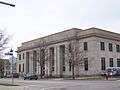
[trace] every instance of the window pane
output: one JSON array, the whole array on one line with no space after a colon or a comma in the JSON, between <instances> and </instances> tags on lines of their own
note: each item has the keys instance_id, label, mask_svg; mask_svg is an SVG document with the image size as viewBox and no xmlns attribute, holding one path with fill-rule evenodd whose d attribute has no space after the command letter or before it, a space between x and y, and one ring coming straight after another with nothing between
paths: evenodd
<instances>
[{"instance_id":1,"label":"window pane","mask_svg":"<svg viewBox=\"0 0 120 90\"><path fill-rule=\"evenodd\" d=\"M23 60L24 58L24 52L23 54Z\"/></svg>"},{"instance_id":2,"label":"window pane","mask_svg":"<svg viewBox=\"0 0 120 90\"><path fill-rule=\"evenodd\" d=\"M112 43L109 43L109 51L113 51L113 48Z\"/></svg>"},{"instance_id":3,"label":"window pane","mask_svg":"<svg viewBox=\"0 0 120 90\"><path fill-rule=\"evenodd\" d=\"M21 60L21 54L19 54L19 60Z\"/></svg>"},{"instance_id":4,"label":"window pane","mask_svg":"<svg viewBox=\"0 0 120 90\"><path fill-rule=\"evenodd\" d=\"M63 66L63 71L65 71L65 66Z\"/></svg>"},{"instance_id":5,"label":"window pane","mask_svg":"<svg viewBox=\"0 0 120 90\"><path fill-rule=\"evenodd\" d=\"M52 67L52 71L54 71L54 67Z\"/></svg>"},{"instance_id":6,"label":"window pane","mask_svg":"<svg viewBox=\"0 0 120 90\"><path fill-rule=\"evenodd\" d=\"M105 43L104 42L100 42L100 46L101 50L105 50Z\"/></svg>"},{"instance_id":7,"label":"window pane","mask_svg":"<svg viewBox=\"0 0 120 90\"><path fill-rule=\"evenodd\" d=\"M21 64L19 64L19 72L21 72Z\"/></svg>"},{"instance_id":8,"label":"window pane","mask_svg":"<svg viewBox=\"0 0 120 90\"><path fill-rule=\"evenodd\" d=\"M23 65L23 73L24 71L24 63Z\"/></svg>"},{"instance_id":9,"label":"window pane","mask_svg":"<svg viewBox=\"0 0 120 90\"><path fill-rule=\"evenodd\" d=\"M88 69L88 58L84 58L84 68L86 72Z\"/></svg>"},{"instance_id":10,"label":"window pane","mask_svg":"<svg viewBox=\"0 0 120 90\"><path fill-rule=\"evenodd\" d=\"M88 50L88 47L87 42L84 42L84 50Z\"/></svg>"},{"instance_id":11,"label":"window pane","mask_svg":"<svg viewBox=\"0 0 120 90\"><path fill-rule=\"evenodd\" d=\"M113 58L110 58L109 65L111 67L113 67Z\"/></svg>"},{"instance_id":12,"label":"window pane","mask_svg":"<svg viewBox=\"0 0 120 90\"><path fill-rule=\"evenodd\" d=\"M117 59L117 67L120 67L120 59Z\"/></svg>"},{"instance_id":13,"label":"window pane","mask_svg":"<svg viewBox=\"0 0 120 90\"><path fill-rule=\"evenodd\" d=\"M101 70L105 70L106 68L105 62L105 58L101 58Z\"/></svg>"},{"instance_id":14,"label":"window pane","mask_svg":"<svg viewBox=\"0 0 120 90\"><path fill-rule=\"evenodd\" d=\"M116 52L120 52L120 45L116 45Z\"/></svg>"}]
</instances>

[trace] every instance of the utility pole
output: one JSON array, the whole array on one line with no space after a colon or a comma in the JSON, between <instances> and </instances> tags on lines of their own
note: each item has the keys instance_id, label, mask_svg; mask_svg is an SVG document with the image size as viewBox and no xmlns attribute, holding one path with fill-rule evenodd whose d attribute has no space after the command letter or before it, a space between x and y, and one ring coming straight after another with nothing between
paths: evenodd
<instances>
[{"instance_id":1,"label":"utility pole","mask_svg":"<svg viewBox=\"0 0 120 90\"><path fill-rule=\"evenodd\" d=\"M16 5L8 3L1 1L0 0L0 4L8 5L12 7L16 7L14 6Z\"/></svg>"}]
</instances>

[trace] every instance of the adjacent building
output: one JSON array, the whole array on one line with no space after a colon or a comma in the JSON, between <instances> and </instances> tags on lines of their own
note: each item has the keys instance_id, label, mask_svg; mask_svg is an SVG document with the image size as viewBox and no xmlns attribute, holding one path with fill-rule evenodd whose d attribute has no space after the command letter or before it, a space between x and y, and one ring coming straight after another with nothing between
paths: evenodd
<instances>
[{"instance_id":1,"label":"adjacent building","mask_svg":"<svg viewBox=\"0 0 120 90\"><path fill-rule=\"evenodd\" d=\"M94 75L99 74L107 68L105 67L120 67L120 34L104 30L96 28L90 28L85 30L74 28L67 30L40 38L26 42L22 43L23 44L19 47L18 48L17 53L18 58L17 63L17 72L21 74L36 74L46 76L51 76L49 75L56 76L67 76L72 75L72 72L70 63L66 62L68 61L68 58L66 54L67 52L66 48L70 48L69 45L72 41L74 45L75 43L73 42L77 42L77 46L78 50L80 50L85 53L83 57L84 58L83 65L75 67L76 73L74 74L79 75Z\"/></svg>"},{"instance_id":2,"label":"adjacent building","mask_svg":"<svg viewBox=\"0 0 120 90\"><path fill-rule=\"evenodd\" d=\"M13 56L13 58L8 58L10 59L4 59L4 76L9 77L12 75L12 71L14 73L18 72L16 70L16 57ZM12 59L13 59L13 63L12 64ZM12 67L13 65L13 69Z\"/></svg>"}]
</instances>

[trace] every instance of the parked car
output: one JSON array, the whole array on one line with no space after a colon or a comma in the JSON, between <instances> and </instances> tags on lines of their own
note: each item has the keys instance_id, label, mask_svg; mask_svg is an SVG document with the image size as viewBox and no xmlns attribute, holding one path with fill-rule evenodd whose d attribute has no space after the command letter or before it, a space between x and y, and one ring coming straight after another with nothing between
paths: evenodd
<instances>
[{"instance_id":1,"label":"parked car","mask_svg":"<svg viewBox=\"0 0 120 90\"><path fill-rule=\"evenodd\" d=\"M120 76L120 67L107 67L105 71L102 72L102 75L105 75L107 72L108 76L111 72L112 74L112 76Z\"/></svg>"},{"instance_id":2,"label":"parked car","mask_svg":"<svg viewBox=\"0 0 120 90\"><path fill-rule=\"evenodd\" d=\"M13 73L13 78L19 78L19 74L17 73ZM12 74L8 74L10 75L3 76L6 78L12 78Z\"/></svg>"},{"instance_id":3,"label":"parked car","mask_svg":"<svg viewBox=\"0 0 120 90\"><path fill-rule=\"evenodd\" d=\"M6 75L5 78L11 78L11 77L10 73L9 75Z\"/></svg>"},{"instance_id":4,"label":"parked car","mask_svg":"<svg viewBox=\"0 0 120 90\"><path fill-rule=\"evenodd\" d=\"M13 77L15 78L19 78L19 74L17 73L13 73Z\"/></svg>"},{"instance_id":5,"label":"parked car","mask_svg":"<svg viewBox=\"0 0 120 90\"><path fill-rule=\"evenodd\" d=\"M36 75L25 75L24 78L24 80L28 79L29 80L37 80L38 78L38 76Z\"/></svg>"}]
</instances>

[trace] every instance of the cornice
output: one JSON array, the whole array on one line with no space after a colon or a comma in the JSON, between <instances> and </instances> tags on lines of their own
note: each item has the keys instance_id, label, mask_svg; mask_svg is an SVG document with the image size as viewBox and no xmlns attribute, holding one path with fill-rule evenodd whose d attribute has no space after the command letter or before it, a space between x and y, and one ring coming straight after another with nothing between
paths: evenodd
<instances>
[{"instance_id":1,"label":"cornice","mask_svg":"<svg viewBox=\"0 0 120 90\"><path fill-rule=\"evenodd\" d=\"M96 28L92 29L91 27L91 29L79 31L80 32L71 37L62 39L60 40L56 40L48 42L47 40L46 46L49 46L50 45L59 43L68 41L73 40L77 39L76 38L80 40L81 39L92 37L97 37L107 39L116 41L120 41L120 34L114 33L108 31L102 30ZM25 46L18 47L18 52L17 50L18 53L22 51L31 50L37 48L39 48L43 46L42 44L36 43L36 46L35 44L32 46L25 47L27 46L23 47ZM82 33L85 32L87 33Z\"/></svg>"}]
</instances>

